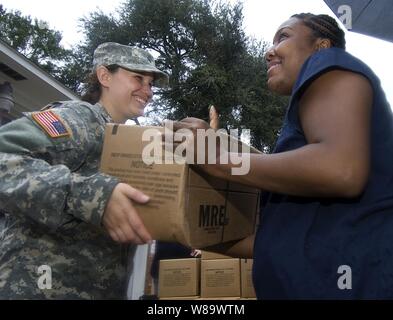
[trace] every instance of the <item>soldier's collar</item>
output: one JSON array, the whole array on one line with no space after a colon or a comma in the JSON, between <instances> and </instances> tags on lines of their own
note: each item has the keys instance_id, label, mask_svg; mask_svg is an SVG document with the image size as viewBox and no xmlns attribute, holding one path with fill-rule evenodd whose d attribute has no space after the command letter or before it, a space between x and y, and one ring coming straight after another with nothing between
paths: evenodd
<instances>
[{"instance_id":1,"label":"soldier's collar","mask_svg":"<svg viewBox=\"0 0 393 320\"><path fill-rule=\"evenodd\" d=\"M94 106L95 107L96 107L99 112L104 119L106 123L112 123L113 121L112 117L110 115L107 111L104 106L97 102Z\"/></svg>"}]
</instances>

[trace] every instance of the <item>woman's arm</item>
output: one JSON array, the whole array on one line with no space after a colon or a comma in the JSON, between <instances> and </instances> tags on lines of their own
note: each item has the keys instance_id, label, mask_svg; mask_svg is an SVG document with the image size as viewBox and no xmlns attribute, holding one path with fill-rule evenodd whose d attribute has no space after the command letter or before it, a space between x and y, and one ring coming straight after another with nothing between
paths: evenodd
<instances>
[{"instance_id":1,"label":"woman's arm","mask_svg":"<svg viewBox=\"0 0 393 320\"><path fill-rule=\"evenodd\" d=\"M254 244L255 234L254 234L246 238L240 240L232 241L216 245L204 248L203 250L220 253L233 257L238 258L253 258L253 248Z\"/></svg>"},{"instance_id":2,"label":"woman's arm","mask_svg":"<svg viewBox=\"0 0 393 320\"><path fill-rule=\"evenodd\" d=\"M341 71L331 71L321 76L312 83L301 98L299 116L308 144L295 150L274 154L250 154L250 171L245 175L235 176L231 174L232 164L202 165L202 169L213 175L273 192L299 196L340 197L355 197L361 193L368 179L370 155L370 115L373 95L371 86L367 79L360 75L351 72Z\"/></svg>"},{"instance_id":3,"label":"woman's arm","mask_svg":"<svg viewBox=\"0 0 393 320\"><path fill-rule=\"evenodd\" d=\"M84 113L73 114L74 110L70 110L66 113L59 111L63 121L71 128L70 135L62 140L55 140L47 135L32 119L27 117L19 119L0 128L0 208L15 215L26 216L38 223L47 226L51 231L55 231L64 224L76 218L99 228L103 225L113 239L119 242L144 243L152 239L148 233L133 206L132 201L144 203L148 200L141 192L125 184L119 182L117 178L102 173L98 171L83 175L73 171L71 167L80 166L86 159L88 151L92 149L93 139L89 134L89 123L95 123L94 115L85 107Z\"/></svg>"}]
</instances>

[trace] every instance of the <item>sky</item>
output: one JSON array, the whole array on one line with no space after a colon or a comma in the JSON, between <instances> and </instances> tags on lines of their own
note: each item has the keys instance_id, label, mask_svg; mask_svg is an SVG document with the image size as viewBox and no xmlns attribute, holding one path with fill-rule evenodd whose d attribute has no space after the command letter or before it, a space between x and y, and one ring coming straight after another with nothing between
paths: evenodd
<instances>
[{"instance_id":1,"label":"sky","mask_svg":"<svg viewBox=\"0 0 393 320\"><path fill-rule=\"evenodd\" d=\"M63 38L62 44L68 48L84 39L80 29L78 19L90 13L99 9L107 14L112 13L116 14L116 10L124 0L69 0L65 1L53 0L0 0L1 4L7 9L18 10L24 14L48 22L49 27L62 32ZM246 34L260 40L271 41L278 26L295 13L306 12L328 14L334 16L332 12L322 0L277 0L273 1L259 0L243 0L244 6L243 12L244 16L244 25ZM388 42L369 37L352 32L346 32L347 51L364 61L380 78L389 102L393 108L393 77L392 73L393 67L393 43ZM237 0L226 0L232 2Z\"/></svg>"}]
</instances>

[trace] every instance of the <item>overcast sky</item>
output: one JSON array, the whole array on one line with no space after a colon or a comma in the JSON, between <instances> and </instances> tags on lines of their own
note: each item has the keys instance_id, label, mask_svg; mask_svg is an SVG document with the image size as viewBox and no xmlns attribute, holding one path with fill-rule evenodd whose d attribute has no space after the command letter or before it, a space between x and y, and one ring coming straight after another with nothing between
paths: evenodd
<instances>
[{"instance_id":1,"label":"overcast sky","mask_svg":"<svg viewBox=\"0 0 393 320\"><path fill-rule=\"evenodd\" d=\"M25 15L29 15L48 22L50 27L62 32L64 45L68 47L84 39L78 26L78 19L98 9L106 13L114 13L119 6L125 0L69 0L65 1L51 0L0 0L6 9L18 9ZM244 25L247 34L256 38L271 41L277 27L290 16L295 13L304 12L321 13L334 15L322 0L277 0L273 1L257 0L244 0ZM392 60L393 54L393 43L383 41L351 32L346 32L347 46L347 51L359 58L369 65L380 78L388 99L393 107L393 64Z\"/></svg>"}]
</instances>

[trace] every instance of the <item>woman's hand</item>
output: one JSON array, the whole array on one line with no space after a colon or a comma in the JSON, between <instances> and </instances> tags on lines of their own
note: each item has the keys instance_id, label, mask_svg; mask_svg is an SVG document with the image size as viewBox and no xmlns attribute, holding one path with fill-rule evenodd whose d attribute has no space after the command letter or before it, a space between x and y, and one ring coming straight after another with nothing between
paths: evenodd
<instances>
[{"instance_id":1,"label":"woman's hand","mask_svg":"<svg viewBox=\"0 0 393 320\"><path fill-rule=\"evenodd\" d=\"M198 118L188 117L180 121L174 121L173 124L173 131L176 131L182 129L188 129L196 133L196 129L201 129L205 130L212 129L217 130L219 127L219 118L218 113L215 107L214 106L210 106L209 113L209 123L203 120Z\"/></svg>"},{"instance_id":2,"label":"woman's hand","mask_svg":"<svg viewBox=\"0 0 393 320\"><path fill-rule=\"evenodd\" d=\"M119 183L114 189L108 202L102 220L103 225L106 229L113 240L120 243L126 243L145 244L153 239L145 227L136 210L133 205L133 201L143 204L149 200L149 197L140 191L124 183Z\"/></svg>"},{"instance_id":3,"label":"woman's hand","mask_svg":"<svg viewBox=\"0 0 393 320\"><path fill-rule=\"evenodd\" d=\"M219 145L214 146L208 145L209 142L216 141L208 138L207 136L215 135L214 131L218 129L219 123L218 118L218 114L214 106L211 106L209 112L210 124L201 119L189 117L179 121L174 121L166 120L165 125L169 130L171 136L165 136L165 148L170 151L175 151L176 156L185 157L188 164L204 164L208 163L208 158L216 160L217 155L219 155ZM213 156L211 147L215 147ZM178 148L180 144L184 144L182 148ZM200 135L198 138L198 131ZM183 153L185 149L186 154ZM202 137L203 140L199 139ZM184 139L180 141L179 139Z\"/></svg>"},{"instance_id":4,"label":"woman's hand","mask_svg":"<svg viewBox=\"0 0 393 320\"><path fill-rule=\"evenodd\" d=\"M215 107L214 106L210 106L209 113L209 119L210 123L209 123L211 128L215 130L218 130L219 128L219 115Z\"/></svg>"}]
</instances>

